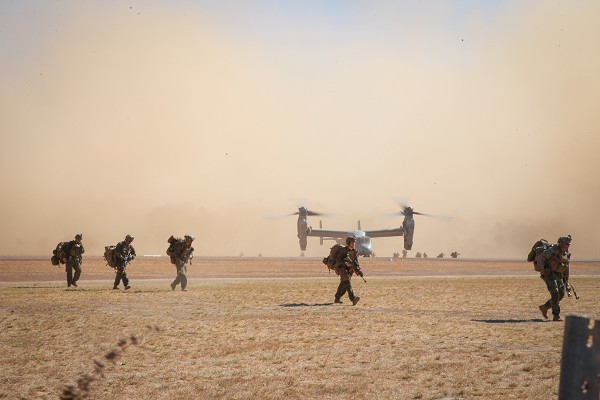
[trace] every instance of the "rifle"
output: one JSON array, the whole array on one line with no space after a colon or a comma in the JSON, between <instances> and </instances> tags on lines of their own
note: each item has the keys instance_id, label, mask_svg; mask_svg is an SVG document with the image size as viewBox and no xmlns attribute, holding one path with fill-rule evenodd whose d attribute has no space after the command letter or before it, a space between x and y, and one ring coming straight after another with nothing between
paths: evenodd
<instances>
[{"instance_id":1,"label":"rifle","mask_svg":"<svg viewBox=\"0 0 600 400\"><path fill-rule=\"evenodd\" d=\"M124 267L128 265L129 262L133 260L133 258L134 258L132 253L130 249L126 254L123 259L124 263L123 264Z\"/></svg>"},{"instance_id":2,"label":"rifle","mask_svg":"<svg viewBox=\"0 0 600 400\"><path fill-rule=\"evenodd\" d=\"M566 289L568 297L571 297L571 290L575 296L575 297L578 301L579 297L575 289L572 285L573 284L566 283Z\"/></svg>"},{"instance_id":3,"label":"rifle","mask_svg":"<svg viewBox=\"0 0 600 400\"><path fill-rule=\"evenodd\" d=\"M122 247L118 245L114 249L112 258L115 265L114 267L115 273L118 273L125 269L129 262L133 260L134 257L130 249L123 257L121 254ZM119 261L122 260L122 264L121 261Z\"/></svg>"},{"instance_id":4,"label":"rifle","mask_svg":"<svg viewBox=\"0 0 600 400\"><path fill-rule=\"evenodd\" d=\"M184 265L188 263L188 260L191 266L191 260L193 258L193 254L194 248L192 247L191 246L190 250L182 259L184 263Z\"/></svg>"},{"instance_id":5,"label":"rifle","mask_svg":"<svg viewBox=\"0 0 600 400\"><path fill-rule=\"evenodd\" d=\"M76 259L80 263L82 262L83 246L79 243L74 243L74 241L72 241L73 243L69 242L69 245L67 255L67 259Z\"/></svg>"},{"instance_id":6,"label":"rifle","mask_svg":"<svg viewBox=\"0 0 600 400\"><path fill-rule=\"evenodd\" d=\"M361 269L357 260L351 260L348 256L345 260L345 264L352 268L354 272L362 278L365 283L367 282L363 275L364 275Z\"/></svg>"}]
</instances>

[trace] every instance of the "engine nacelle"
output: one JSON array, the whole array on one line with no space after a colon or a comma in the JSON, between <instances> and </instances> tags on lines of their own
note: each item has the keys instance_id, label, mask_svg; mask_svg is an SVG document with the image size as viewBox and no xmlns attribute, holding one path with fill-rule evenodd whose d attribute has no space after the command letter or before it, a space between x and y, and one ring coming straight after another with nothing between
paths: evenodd
<instances>
[{"instance_id":1,"label":"engine nacelle","mask_svg":"<svg viewBox=\"0 0 600 400\"><path fill-rule=\"evenodd\" d=\"M404 240L404 249L409 250L413 249L412 248L414 231L415 223L414 219L407 219L406 217L402 224L404 232L403 234Z\"/></svg>"},{"instance_id":2,"label":"engine nacelle","mask_svg":"<svg viewBox=\"0 0 600 400\"><path fill-rule=\"evenodd\" d=\"M307 238L309 231L308 222L305 216L300 215L298 219L297 226L297 235L299 239L299 243L301 251L305 251L307 247Z\"/></svg>"}]
</instances>

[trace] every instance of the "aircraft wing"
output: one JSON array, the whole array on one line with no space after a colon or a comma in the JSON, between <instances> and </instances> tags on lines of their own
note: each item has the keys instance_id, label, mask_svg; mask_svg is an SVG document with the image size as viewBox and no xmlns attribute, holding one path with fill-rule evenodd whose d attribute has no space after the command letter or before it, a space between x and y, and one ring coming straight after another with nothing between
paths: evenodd
<instances>
[{"instance_id":1,"label":"aircraft wing","mask_svg":"<svg viewBox=\"0 0 600 400\"><path fill-rule=\"evenodd\" d=\"M316 229L310 228L307 234L308 236L328 238L343 238L349 236L353 236L353 231L337 230L330 230Z\"/></svg>"},{"instance_id":2,"label":"aircraft wing","mask_svg":"<svg viewBox=\"0 0 600 400\"><path fill-rule=\"evenodd\" d=\"M366 236L368 236L372 238L380 237L384 237L403 236L404 232L404 230L401 226L400 228L390 229L365 231Z\"/></svg>"}]
</instances>

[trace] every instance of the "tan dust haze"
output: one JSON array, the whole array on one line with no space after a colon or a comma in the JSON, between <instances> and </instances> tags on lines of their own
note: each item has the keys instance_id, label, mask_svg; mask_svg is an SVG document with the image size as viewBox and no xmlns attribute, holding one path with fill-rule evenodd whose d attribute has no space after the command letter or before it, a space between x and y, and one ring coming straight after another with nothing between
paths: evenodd
<instances>
[{"instance_id":1,"label":"tan dust haze","mask_svg":"<svg viewBox=\"0 0 600 400\"><path fill-rule=\"evenodd\" d=\"M336 215L322 220L325 228L354 230L359 219L364 229L399 227L401 220L382 217L399 209L392 198L403 195L417 211L454 217L450 222L418 218L413 251L425 251L431 256L457 250L465 257L524 257L532 243L541 237L551 240L568 233L575 237L571 249L575 258L598 258L600 181L598 176L599 118L596 108L600 101L599 7L539 4L497 10L491 19L471 14L459 29L440 29L451 9L441 8L415 18L412 24L393 23L404 5L374 6L352 16L342 31L325 18L289 26L261 21L261 11L248 5L220 12L184 7L78 6L34 14L42 23L44 35L34 36L14 20L0 32L1 43L19 48L0 64L0 159L2 185L0 255L49 255L55 244L82 231L88 254L95 255L131 232L139 254L164 254L168 235L195 234L197 255L238 255L293 256L299 254L294 217L273 221L263 217L294 212L299 205ZM401 249L401 238L382 238L373 241L377 255L388 256ZM328 250L310 237L307 256L319 256ZM271 35L242 30L253 20ZM28 15L25 6L12 5L11 13Z\"/></svg>"}]
</instances>

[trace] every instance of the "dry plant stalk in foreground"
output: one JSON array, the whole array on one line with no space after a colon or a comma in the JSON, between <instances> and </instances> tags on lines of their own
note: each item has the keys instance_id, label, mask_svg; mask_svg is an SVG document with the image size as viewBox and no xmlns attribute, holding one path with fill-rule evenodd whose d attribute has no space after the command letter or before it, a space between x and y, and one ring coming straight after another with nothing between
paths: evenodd
<instances>
[{"instance_id":1,"label":"dry plant stalk in foreground","mask_svg":"<svg viewBox=\"0 0 600 400\"><path fill-rule=\"evenodd\" d=\"M338 281L333 277L216 279L192 279L187 293L169 290L168 279L136 281L134 269L131 274L135 287L129 291L110 291L111 281L83 281L79 290L67 290L62 283L8 284L0 285L0 339L4 347L0 364L0 398L57 398L80 378L94 371L94 363L120 346L119 339L145 333L144 340L120 353L118 362L104 364L101 378L89 381L87 399L208 399L305 398L410 399L556 399L564 324L542 321L537 306L548 298L543 282L535 275L507 276L465 276L435 276L370 276L368 264L363 266L369 282L355 281L354 286L362 301L354 308L347 299L341 306L331 304ZM586 314L595 320L600 317L600 274L571 276L581 300L566 299L562 302L564 313ZM161 331L148 335L147 327L155 327Z\"/></svg>"}]
</instances>

